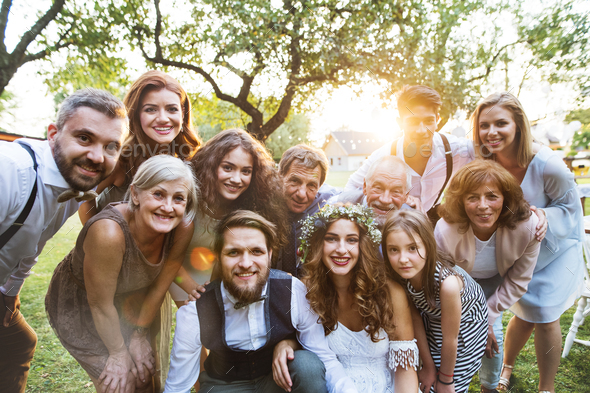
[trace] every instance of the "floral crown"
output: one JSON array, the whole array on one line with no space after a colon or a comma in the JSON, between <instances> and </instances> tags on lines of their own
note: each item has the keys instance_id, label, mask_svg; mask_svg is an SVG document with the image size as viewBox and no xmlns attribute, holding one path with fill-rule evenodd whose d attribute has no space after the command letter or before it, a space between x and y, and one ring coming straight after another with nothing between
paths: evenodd
<instances>
[{"instance_id":1,"label":"floral crown","mask_svg":"<svg viewBox=\"0 0 590 393\"><path fill-rule=\"evenodd\" d=\"M382 235L373 217L373 210L360 204L344 206L345 205L331 205L327 204L316 213L300 221L302 228L301 236L299 238L301 242L297 252L297 256L301 257L304 264L309 250L310 244L310 240L312 236L318 228L325 228L329 220L345 218L362 225L366 227L369 236L372 242L376 245L381 244Z\"/></svg>"}]
</instances>

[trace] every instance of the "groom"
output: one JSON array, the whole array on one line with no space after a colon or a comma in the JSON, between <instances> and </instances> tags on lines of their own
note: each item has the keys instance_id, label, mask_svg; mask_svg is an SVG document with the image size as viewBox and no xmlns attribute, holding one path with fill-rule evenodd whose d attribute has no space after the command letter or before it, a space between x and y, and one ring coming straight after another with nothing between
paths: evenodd
<instances>
[{"instance_id":1,"label":"groom","mask_svg":"<svg viewBox=\"0 0 590 393\"><path fill-rule=\"evenodd\" d=\"M327 344L322 325L317 323L317 316L310 311L305 295L307 290L301 281L281 271L269 269L272 252L271 246L276 243L275 225L252 211L236 211L222 220L217 228L214 249L222 279L213 281L199 300L182 307L177 311L177 323L171 357L171 364L165 388L166 393L188 392L198 378L200 383L200 391L207 392L215 388L214 392L284 392L273 380L272 358L275 345L285 338L296 336L306 350L296 351L293 359L288 366L292 382L292 392L356 392L356 388ZM211 351L200 374L200 358L202 345Z\"/></svg>"}]
</instances>

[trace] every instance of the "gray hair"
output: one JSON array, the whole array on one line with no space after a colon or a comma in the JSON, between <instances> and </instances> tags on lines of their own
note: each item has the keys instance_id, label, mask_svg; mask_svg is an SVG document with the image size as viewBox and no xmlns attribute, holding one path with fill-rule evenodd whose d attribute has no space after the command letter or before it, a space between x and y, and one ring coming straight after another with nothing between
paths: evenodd
<instances>
[{"instance_id":1,"label":"gray hair","mask_svg":"<svg viewBox=\"0 0 590 393\"><path fill-rule=\"evenodd\" d=\"M109 92L102 90L91 88L85 88L75 92L64 100L58 112L57 117L56 126L58 130L62 129L67 121L74 115L78 108L83 107L87 107L95 110L103 114L112 119L123 119L127 120L127 111L122 101Z\"/></svg>"},{"instance_id":2,"label":"gray hair","mask_svg":"<svg viewBox=\"0 0 590 393\"><path fill-rule=\"evenodd\" d=\"M188 195L185 213L184 214L186 219L193 220L197 211L197 205L198 191L194 175L191 164L166 154L160 154L150 158L140 165L125 195L125 199L128 203L128 207L131 211L135 211L138 207L131 197L131 186L139 190L147 190L161 183L181 179L187 182Z\"/></svg>"},{"instance_id":3,"label":"gray hair","mask_svg":"<svg viewBox=\"0 0 590 393\"><path fill-rule=\"evenodd\" d=\"M397 156L386 155L388 156L381 157L371 164L365 176L365 181L371 178L376 170L382 163L386 163L390 166L398 166L404 169L406 177L406 193L410 190L412 186L411 181L412 179L410 171L409 171L406 163Z\"/></svg>"},{"instance_id":4,"label":"gray hair","mask_svg":"<svg viewBox=\"0 0 590 393\"><path fill-rule=\"evenodd\" d=\"M300 164L309 169L315 169L319 164L321 173L320 178L320 186L323 184L326 178L328 170L328 160L323 150L318 149L304 144L299 144L288 149L283 154L279 164L279 173L282 177L288 172L293 162L297 160Z\"/></svg>"}]
</instances>

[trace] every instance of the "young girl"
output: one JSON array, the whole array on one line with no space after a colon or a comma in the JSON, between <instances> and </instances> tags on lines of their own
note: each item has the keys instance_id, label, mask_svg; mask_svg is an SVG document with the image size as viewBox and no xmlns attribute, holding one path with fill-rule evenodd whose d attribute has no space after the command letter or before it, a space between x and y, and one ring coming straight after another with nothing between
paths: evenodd
<instances>
[{"instance_id":1,"label":"young girl","mask_svg":"<svg viewBox=\"0 0 590 393\"><path fill-rule=\"evenodd\" d=\"M421 390L440 393L467 392L472 376L479 370L487 342L488 320L486 299L480 286L462 269L454 265L450 257L437 251L433 230L428 217L419 211L411 210L401 210L394 213L386 222L383 229L384 240L382 246L388 272L393 278L405 283L407 292L415 306L413 313L416 336L424 368L419 373ZM424 331L418 314L418 310L422 316Z\"/></svg>"},{"instance_id":2,"label":"young girl","mask_svg":"<svg viewBox=\"0 0 590 393\"><path fill-rule=\"evenodd\" d=\"M401 285L386 277L384 266L379 254L378 247L381 241L381 234L374 221L372 211L359 205L327 205L318 212L303 221L302 236L302 251L305 255L303 280L309 289L307 296L313 311L318 314L319 321L323 326L330 347L335 353L359 391L365 393L416 392L418 387L416 372L418 365L418 349L415 342L409 303Z\"/></svg>"}]
</instances>

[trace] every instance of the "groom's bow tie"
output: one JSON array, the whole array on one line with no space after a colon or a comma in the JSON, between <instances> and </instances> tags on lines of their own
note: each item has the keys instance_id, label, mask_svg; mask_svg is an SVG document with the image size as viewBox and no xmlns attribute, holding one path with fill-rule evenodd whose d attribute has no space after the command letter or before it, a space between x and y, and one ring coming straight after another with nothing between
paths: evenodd
<instances>
[{"instance_id":1,"label":"groom's bow tie","mask_svg":"<svg viewBox=\"0 0 590 393\"><path fill-rule=\"evenodd\" d=\"M94 199L99 196L94 190L86 191L87 192L69 189L60 194L57 199L57 203L62 203L74 198L78 202L86 201Z\"/></svg>"},{"instance_id":2,"label":"groom's bow tie","mask_svg":"<svg viewBox=\"0 0 590 393\"><path fill-rule=\"evenodd\" d=\"M251 302L238 302L234 304L234 309L236 309L237 310L247 306L254 303L266 300L268 296L267 295L263 295L258 299Z\"/></svg>"}]
</instances>

